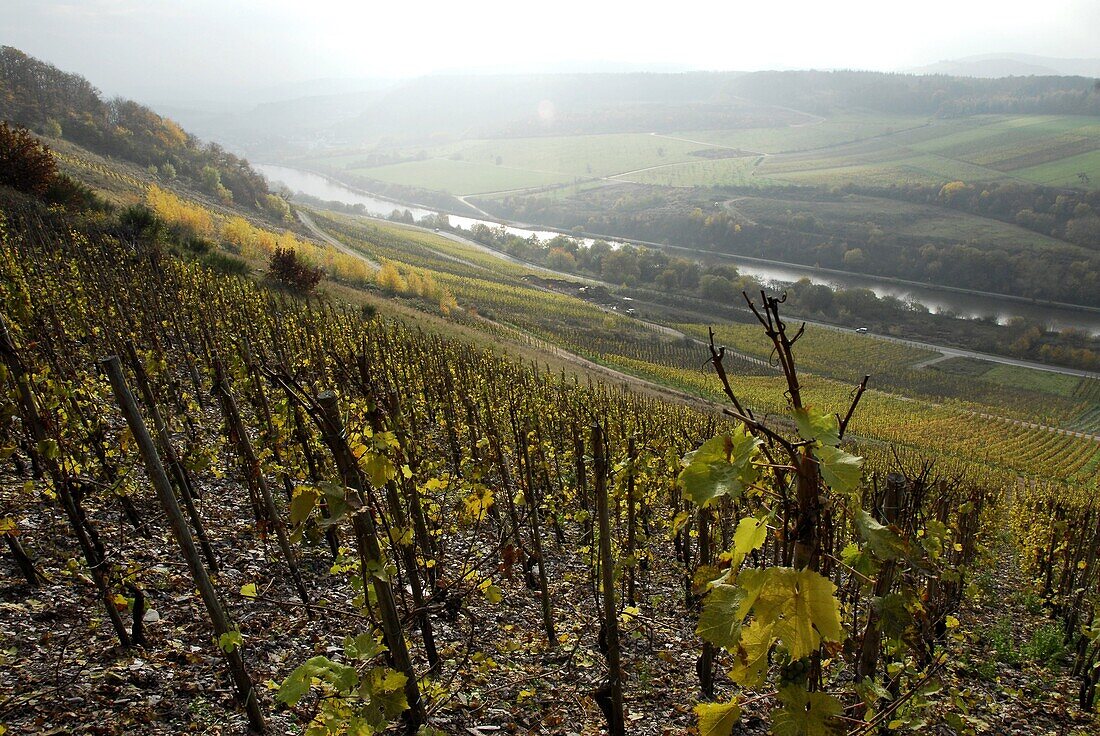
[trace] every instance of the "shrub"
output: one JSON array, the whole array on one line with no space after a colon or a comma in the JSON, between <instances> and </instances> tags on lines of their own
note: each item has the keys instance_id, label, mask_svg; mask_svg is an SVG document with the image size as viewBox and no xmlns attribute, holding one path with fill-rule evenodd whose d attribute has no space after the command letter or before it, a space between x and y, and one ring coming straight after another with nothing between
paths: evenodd
<instances>
[{"instance_id":1,"label":"shrub","mask_svg":"<svg viewBox=\"0 0 1100 736\"><path fill-rule=\"evenodd\" d=\"M135 204L122 211L119 217L119 234L126 239L133 240L139 239L151 241L163 240L167 232L167 227L154 211L142 204Z\"/></svg>"},{"instance_id":2,"label":"shrub","mask_svg":"<svg viewBox=\"0 0 1100 736\"><path fill-rule=\"evenodd\" d=\"M269 261L268 275L274 280L296 291L307 293L313 290L321 280L324 274L323 270L312 266L299 257L293 249L277 247L273 252Z\"/></svg>"},{"instance_id":3,"label":"shrub","mask_svg":"<svg viewBox=\"0 0 1100 736\"><path fill-rule=\"evenodd\" d=\"M5 122L0 122L0 184L40 197L45 196L50 190L58 176L56 164L48 147L40 143L30 132L23 128L11 127Z\"/></svg>"}]
</instances>

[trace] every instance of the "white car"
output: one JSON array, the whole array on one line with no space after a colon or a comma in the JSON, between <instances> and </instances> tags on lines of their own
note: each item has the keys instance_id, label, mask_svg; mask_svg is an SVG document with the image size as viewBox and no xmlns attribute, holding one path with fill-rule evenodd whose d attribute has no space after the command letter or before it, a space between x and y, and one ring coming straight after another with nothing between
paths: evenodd
<instances>
[{"instance_id":1,"label":"white car","mask_svg":"<svg viewBox=\"0 0 1100 736\"><path fill-rule=\"evenodd\" d=\"M855 329L855 332L859 334L866 334L869 332L869 328L865 327L860 327Z\"/></svg>"}]
</instances>

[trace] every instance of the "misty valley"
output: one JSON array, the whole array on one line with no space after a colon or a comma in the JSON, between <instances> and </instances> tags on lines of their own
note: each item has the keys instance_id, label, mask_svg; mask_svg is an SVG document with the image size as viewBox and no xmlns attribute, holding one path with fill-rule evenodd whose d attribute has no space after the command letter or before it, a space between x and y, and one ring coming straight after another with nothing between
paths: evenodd
<instances>
[{"instance_id":1,"label":"misty valley","mask_svg":"<svg viewBox=\"0 0 1100 736\"><path fill-rule=\"evenodd\" d=\"M1090 6L1059 0L1025 28L1014 10L993 21L964 2L878 16L856 2L784 15L776 8L663 8L664 18L570 1L534 20L521 8L426 6L416 29L392 15L323 0L318 6L16 2L0 25L0 696L0 734L463 734L868 736L882 734L1086 736L1100 731L1100 72ZM561 40L603 38L591 61L576 61Z\"/></svg>"}]
</instances>

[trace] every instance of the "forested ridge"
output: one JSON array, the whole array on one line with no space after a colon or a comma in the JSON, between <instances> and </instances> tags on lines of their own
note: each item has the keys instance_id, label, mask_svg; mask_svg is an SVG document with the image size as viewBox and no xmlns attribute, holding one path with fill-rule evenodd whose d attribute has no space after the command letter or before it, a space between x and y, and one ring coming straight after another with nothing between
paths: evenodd
<instances>
[{"instance_id":1,"label":"forested ridge","mask_svg":"<svg viewBox=\"0 0 1100 736\"><path fill-rule=\"evenodd\" d=\"M1086 77L1040 76L1003 77L994 79L941 75L921 75L864 71L799 71L765 71L740 76L729 83L729 90L761 102L791 106L822 114L842 109L863 108L892 113L920 113L945 117L985 114L1055 114L1100 115L1100 97L1095 88L1095 80Z\"/></svg>"},{"instance_id":2,"label":"forested ridge","mask_svg":"<svg viewBox=\"0 0 1100 736\"><path fill-rule=\"evenodd\" d=\"M367 110L355 119L339 123L335 131L342 140L369 139L378 135L428 139L432 133L472 137L552 135L721 129L806 123L812 116L854 110L952 117L981 114L1055 114L1100 115L1100 95L1094 90L1094 80L1081 77L1026 77L990 79L848 71L798 71L776 72L705 72L606 74L507 74L470 76L435 75L403 82L367 104ZM552 101L552 109L539 111L539 102Z\"/></svg>"},{"instance_id":3,"label":"forested ridge","mask_svg":"<svg viewBox=\"0 0 1100 736\"><path fill-rule=\"evenodd\" d=\"M286 211L268 190L266 181L243 160L214 143L204 144L172 121L133 101L120 98L104 100L98 90L83 77L59 69L9 46L0 48L0 118L31 129L47 137L62 137L94 152L132 162L169 181L178 176L217 199L249 209L280 215Z\"/></svg>"},{"instance_id":4,"label":"forested ridge","mask_svg":"<svg viewBox=\"0 0 1100 736\"><path fill-rule=\"evenodd\" d=\"M951 181L939 187L882 187L856 186L835 190L800 187L766 188L709 188L666 190L629 185L598 188L563 197L514 195L476 201L510 219L561 228L762 258L1047 300L1094 306L1100 305L1100 190L1081 192L1020 185L972 185ZM986 242L979 236L963 237L949 233L936 237L901 232L888 221L875 221L875 197L960 210L1008 222L1056 239L1045 246L1027 247L1020 238L1010 246ZM847 202L864 203L869 215L827 222L812 213L814 204ZM775 204L767 219L750 220L723 204L739 197L770 198Z\"/></svg>"}]
</instances>

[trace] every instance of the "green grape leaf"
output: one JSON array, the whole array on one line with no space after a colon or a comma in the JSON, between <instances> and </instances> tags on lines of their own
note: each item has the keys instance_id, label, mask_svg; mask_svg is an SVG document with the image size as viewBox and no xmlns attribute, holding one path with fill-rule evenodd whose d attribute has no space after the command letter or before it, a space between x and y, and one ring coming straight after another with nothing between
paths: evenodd
<instances>
[{"instance_id":1,"label":"green grape leaf","mask_svg":"<svg viewBox=\"0 0 1100 736\"><path fill-rule=\"evenodd\" d=\"M841 556L842 561L857 572L867 578L873 577L877 572L879 568L878 562L872 554L867 550L862 549L857 543L853 542L847 545L842 551Z\"/></svg>"},{"instance_id":2,"label":"green grape leaf","mask_svg":"<svg viewBox=\"0 0 1100 736\"><path fill-rule=\"evenodd\" d=\"M303 523L308 517L316 505L320 495L317 489L309 486L299 486L294 489L294 495L290 505L289 518L292 525L297 526Z\"/></svg>"},{"instance_id":3,"label":"green grape leaf","mask_svg":"<svg viewBox=\"0 0 1100 736\"><path fill-rule=\"evenodd\" d=\"M367 704L359 711L374 730L380 730L385 727L387 721L397 716L408 708L408 703L403 689L408 678L403 674L388 668L376 667L364 676L359 682L358 695Z\"/></svg>"},{"instance_id":4,"label":"green grape leaf","mask_svg":"<svg viewBox=\"0 0 1100 736\"><path fill-rule=\"evenodd\" d=\"M295 706L310 689L314 677L328 683L340 693L349 693L355 686L359 679L358 674L355 668L337 663L323 656L317 656L308 660L293 671L281 684L276 695L277 699L290 706Z\"/></svg>"},{"instance_id":5,"label":"green grape leaf","mask_svg":"<svg viewBox=\"0 0 1100 736\"><path fill-rule=\"evenodd\" d=\"M60 456L60 449L57 441L50 439L45 439L38 442L36 447L40 455L47 460L53 460Z\"/></svg>"},{"instance_id":6,"label":"green grape leaf","mask_svg":"<svg viewBox=\"0 0 1100 736\"><path fill-rule=\"evenodd\" d=\"M740 638L742 621L744 617L743 606L745 591L739 586L721 584L713 587L704 602L703 612L700 616L696 631L705 640L733 652Z\"/></svg>"},{"instance_id":7,"label":"green grape leaf","mask_svg":"<svg viewBox=\"0 0 1100 736\"><path fill-rule=\"evenodd\" d=\"M774 625L774 635L785 643L792 660L805 657L817 650L822 641L840 641L843 635L838 602L834 595L836 588L828 579L809 569L797 570L792 568L772 567L759 571L760 585L752 610L757 620Z\"/></svg>"},{"instance_id":8,"label":"green grape leaf","mask_svg":"<svg viewBox=\"0 0 1100 736\"><path fill-rule=\"evenodd\" d=\"M796 685L790 685L779 690L779 697L782 707L772 711L772 733L776 736L838 736L844 733L843 723L836 718L843 712L843 707L839 700L828 694L817 692L811 693Z\"/></svg>"},{"instance_id":9,"label":"green grape leaf","mask_svg":"<svg viewBox=\"0 0 1100 736\"><path fill-rule=\"evenodd\" d=\"M293 707L310 691L312 676L311 671L303 664L289 674L281 684L276 694L276 698L287 705Z\"/></svg>"},{"instance_id":10,"label":"green grape leaf","mask_svg":"<svg viewBox=\"0 0 1100 736\"><path fill-rule=\"evenodd\" d=\"M247 598L254 598L258 596L257 588L255 583L249 583L240 587L240 595Z\"/></svg>"},{"instance_id":11,"label":"green grape leaf","mask_svg":"<svg viewBox=\"0 0 1100 736\"><path fill-rule=\"evenodd\" d=\"M700 736L728 736L741 718L741 709L736 700L725 703L701 703L695 707L695 711L698 716L699 722L698 728Z\"/></svg>"},{"instance_id":12,"label":"green grape leaf","mask_svg":"<svg viewBox=\"0 0 1100 736\"><path fill-rule=\"evenodd\" d=\"M747 517L740 520L734 535L733 546L733 554L731 562L731 569L736 571L749 553L761 547L767 539L767 517L759 518Z\"/></svg>"},{"instance_id":13,"label":"green grape leaf","mask_svg":"<svg viewBox=\"0 0 1100 736\"><path fill-rule=\"evenodd\" d=\"M863 458L848 453L835 447L824 446L815 449L815 454L819 462L822 477L828 486L834 491L840 493L850 493L858 488L862 475Z\"/></svg>"},{"instance_id":14,"label":"green grape leaf","mask_svg":"<svg viewBox=\"0 0 1100 736\"><path fill-rule=\"evenodd\" d=\"M243 636L239 630L234 629L220 635L217 642L220 649L228 654L232 653L243 644Z\"/></svg>"},{"instance_id":15,"label":"green grape leaf","mask_svg":"<svg viewBox=\"0 0 1100 736\"><path fill-rule=\"evenodd\" d=\"M878 615L881 628L886 635L892 637L897 637L903 634L908 627L914 620L906 605L905 597L900 593L891 593L881 597L875 597L872 601L873 608Z\"/></svg>"},{"instance_id":16,"label":"green grape leaf","mask_svg":"<svg viewBox=\"0 0 1100 736\"><path fill-rule=\"evenodd\" d=\"M732 680L747 689L755 689L764 684L768 671L768 654L775 640L772 625L764 624L759 620L755 620L742 631L733 662L728 674Z\"/></svg>"},{"instance_id":17,"label":"green grape leaf","mask_svg":"<svg viewBox=\"0 0 1100 736\"><path fill-rule=\"evenodd\" d=\"M891 529L876 521L867 511L861 510L857 514L855 520L856 527L866 546L881 561L900 559L907 553L907 546L904 540Z\"/></svg>"},{"instance_id":18,"label":"green grape leaf","mask_svg":"<svg viewBox=\"0 0 1100 736\"><path fill-rule=\"evenodd\" d=\"M345 655L350 659L359 660L367 660L372 659L386 651L386 647L377 641L373 635L368 633L358 634L355 638L349 636L344 639L343 643Z\"/></svg>"},{"instance_id":19,"label":"green grape leaf","mask_svg":"<svg viewBox=\"0 0 1100 736\"><path fill-rule=\"evenodd\" d=\"M752 463L761 441L740 429L731 434L718 436L707 441L695 451L685 456L686 467L681 471L678 480L693 502L701 508L720 496L739 497L747 484L754 482L759 471Z\"/></svg>"},{"instance_id":20,"label":"green grape leaf","mask_svg":"<svg viewBox=\"0 0 1100 736\"><path fill-rule=\"evenodd\" d=\"M799 435L805 440L819 442L823 445L836 447L840 441L839 421L835 413L827 412L818 412L812 406L796 409L793 413Z\"/></svg>"}]
</instances>

